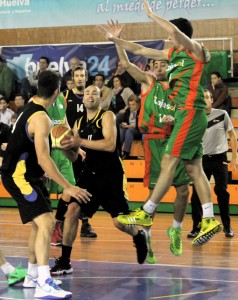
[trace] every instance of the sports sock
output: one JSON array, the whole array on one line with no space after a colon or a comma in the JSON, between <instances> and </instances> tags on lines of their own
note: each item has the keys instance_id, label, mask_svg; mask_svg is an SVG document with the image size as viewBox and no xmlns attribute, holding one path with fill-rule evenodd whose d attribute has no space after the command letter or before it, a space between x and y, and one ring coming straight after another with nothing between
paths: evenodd
<instances>
[{"instance_id":1,"label":"sports sock","mask_svg":"<svg viewBox=\"0 0 238 300\"><path fill-rule=\"evenodd\" d=\"M146 239L148 239L148 237L151 237L151 227L143 227L144 233L145 231Z\"/></svg>"},{"instance_id":2,"label":"sports sock","mask_svg":"<svg viewBox=\"0 0 238 300\"><path fill-rule=\"evenodd\" d=\"M49 265L46 265L42 266L38 266L38 278L37 280L40 286L41 286L45 285L45 281L49 278L51 278L49 267Z\"/></svg>"},{"instance_id":3,"label":"sports sock","mask_svg":"<svg viewBox=\"0 0 238 300\"><path fill-rule=\"evenodd\" d=\"M213 218L214 216L213 207L213 203L211 202L209 202L202 205L203 214L203 218Z\"/></svg>"},{"instance_id":4,"label":"sports sock","mask_svg":"<svg viewBox=\"0 0 238 300\"><path fill-rule=\"evenodd\" d=\"M32 276L33 278L37 278L38 276L38 268L37 264L31 264L29 261L28 263L28 274Z\"/></svg>"},{"instance_id":5,"label":"sports sock","mask_svg":"<svg viewBox=\"0 0 238 300\"><path fill-rule=\"evenodd\" d=\"M174 218L173 223L172 227L174 228L177 228L182 227L182 222L176 221Z\"/></svg>"},{"instance_id":6,"label":"sports sock","mask_svg":"<svg viewBox=\"0 0 238 300\"><path fill-rule=\"evenodd\" d=\"M72 248L73 247L62 245L62 259L65 260L70 259Z\"/></svg>"},{"instance_id":7,"label":"sports sock","mask_svg":"<svg viewBox=\"0 0 238 300\"><path fill-rule=\"evenodd\" d=\"M156 208L157 208L158 204L156 204L150 200L148 200L143 207L143 210L148 213L151 214L153 213Z\"/></svg>"},{"instance_id":8,"label":"sports sock","mask_svg":"<svg viewBox=\"0 0 238 300\"><path fill-rule=\"evenodd\" d=\"M5 275L6 275L13 272L15 269L9 262L7 262L3 264L0 268L3 272Z\"/></svg>"}]
</instances>

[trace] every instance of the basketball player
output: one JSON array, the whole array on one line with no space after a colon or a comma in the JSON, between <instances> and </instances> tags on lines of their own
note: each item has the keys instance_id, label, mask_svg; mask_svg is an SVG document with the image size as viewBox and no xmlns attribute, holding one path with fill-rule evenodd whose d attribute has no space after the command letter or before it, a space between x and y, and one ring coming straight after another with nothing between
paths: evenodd
<instances>
[{"instance_id":1,"label":"basketball player","mask_svg":"<svg viewBox=\"0 0 238 300\"><path fill-rule=\"evenodd\" d=\"M115 115L110 111L103 111L100 107L100 89L95 86L90 86L85 89L83 102L86 108L86 114L76 121L74 128L75 137L61 143L67 148L76 147L81 147L86 153L86 157L83 168L78 177L78 183L88 190L92 195L91 201L86 204L80 203L76 198L71 198L65 218L63 235L62 256L56 260L55 266L51 268L51 275L68 274L73 272L70 261L71 252L74 241L76 237L78 225L78 219L81 209L90 217L94 215L100 205L110 214L115 227L122 231L131 235L136 246L138 263L143 264L147 255L147 248L145 235L143 230L139 230L135 227L124 226L117 221L117 216L121 213L128 211L128 204L123 191L123 171L121 161L118 155L116 142L117 138L116 121Z\"/></svg>"},{"instance_id":2,"label":"basketball player","mask_svg":"<svg viewBox=\"0 0 238 300\"><path fill-rule=\"evenodd\" d=\"M28 274L25 279L23 286L36 287L34 298L40 298L45 297L59 299L71 297L72 293L63 290L59 288L55 281L51 278L48 266L50 242L53 229L53 219L49 196L46 188L41 178L45 173L66 190L69 195L77 199L77 201L89 201L90 194L85 190L70 184L60 173L50 156L49 134L51 127L51 121L47 114L46 109L56 98L59 91L59 76L50 70L47 70L40 73L39 78L37 96L29 103L25 106L16 121L9 139L5 157L1 168L2 182L6 189L16 201L18 205L19 211L23 224L31 222L31 232L29 237L28 246L29 253ZM73 159L78 149L69 149L66 154Z\"/></svg>"},{"instance_id":3,"label":"basketball player","mask_svg":"<svg viewBox=\"0 0 238 300\"><path fill-rule=\"evenodd\" d=\"M170 89L169 99L177 105L177 110L175 114L174 128L170 137L163 156L160 175L151 197L143 207L143 210L138 211L136 215L123 216L119 216L118 220L123 224L151 226L152 222L152 215L159 203L170 187L174 176L175 170L180 160L183 160L188 173L194 183L202 205L203 211L203 218L200 232L191 244L196 245L201 245L206 243L217 233L221 230L221 226L214 216L210 185L202 168L201 158L203 153L201 143L203 135L207 127L207 119L205 111L205 103L203 93L203 71L205 64L210 60L210 53L198 43L191 39L193 31L191 23L187 20L182 18L168 21L154 14L149 6L148 2L144 0L144 5L147 15L168 32L170 40L172 44L172 48L163 50L158 50L146 48L138 44L128 42L114 36L110 31L111 27L113 28L119 24L110 23L104 30L108 32L108 38L112 41L125 49L138 55L157 60L169 60L169 64L167 70L167 76L169 79Z\"/></svg>"}]
</instances>

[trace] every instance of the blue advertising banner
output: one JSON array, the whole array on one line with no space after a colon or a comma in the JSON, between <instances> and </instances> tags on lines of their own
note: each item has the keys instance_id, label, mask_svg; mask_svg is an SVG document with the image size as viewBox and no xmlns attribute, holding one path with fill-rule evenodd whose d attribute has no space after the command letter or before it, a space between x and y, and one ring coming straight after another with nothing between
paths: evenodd
<instances>
[{"instance_id":1,"label":"blue advertising banner","mask_svg":"<svg viewBox=\"0 0 238 300\"><path fill-rule=\"evenodd\" d=\"M2 47L2 57L7 61L7 65L11 68L16 76L16 80L19 82L25 77L29 75L32 71L36 71L38 68L38 61L41 56L45 56L49 58L50 62L49 68L58 71L62 75L70 69L69 62L71 58L76 56L82 60L85 67L88 71L90 76L94 76L98 73L102 73L107 78L109 78L115 70L116 64L118 58L115 45L111 43L106 43L102 44L90 44L56 45L29 46L19 47ZM138 42L143 46L160 50L164 48L164 41L148 41L144 42ZM147 59L128 53L130 61L142 68L146 66Z\"/></svg>"},{"instance_id":2,"label":"blue advertising banner","mask_svg":"<svg viewBox=\"0 0 238 300\"><path fill-rule=\"evenodd\" d=\"M150 22L144 11L143 0L0 0L0 29L21 28L52 27L65 26L77 26L84 25L105 24L107 20L116 19L121 23ZM161 16L169 19L181 17L187 18L191 20L216 19L221 18L237 18L238 14L238 0L148 0L154 12Z\"/></svg>"}]
</instances>

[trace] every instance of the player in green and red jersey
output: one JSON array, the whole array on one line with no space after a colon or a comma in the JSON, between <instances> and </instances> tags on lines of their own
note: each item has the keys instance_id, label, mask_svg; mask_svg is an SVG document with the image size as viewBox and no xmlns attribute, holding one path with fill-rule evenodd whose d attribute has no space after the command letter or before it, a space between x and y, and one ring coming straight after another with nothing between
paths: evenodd
<instances>
[{"instance_id":1,"label":"player in green and red jersey","mask_svg":"<svg viewBox=\"0 0 238 300\"><path fill-rule=\"evenodd\" d=\"M172 44L172 48L163 50L149 49L133 43L118 38L113 35L114 29L119 24L113 22L109 23L107 27L103 28L108 34L108 39L125 49L137 55L140 55L157 60L164 60L169 59L169 64L167 71L171 91L168 98L177 105L177 110L175 114L175 119L173 131L168 141L162 161L162 168L156 185L150 199L144 206L142 210L127 216L119 216L118 219L121 223L130 225L134 224L148 226L152 225L152 215L160 201L166 193L171 185L176 167L181 159L184 161L187 171L193 181L202 204L203 212L203 217L200 234L192 241L193 245L199 245L204 244L210 240L215 234L221 230L221 226L214 216L210 185L203 171L201 162L202 152L201 140L207 126L207 120L205 110L205 105L202 86L203 82L203 71L205 64L209 61L210 57L209 52L203 48L200 44L191 39L193 31L191 23L185 19L177 19L169 21L155 15L150 8L146 0L144 0L144 5L147 15L154 20L169 33L169 39Z\"/></svg>"}]
</instances>

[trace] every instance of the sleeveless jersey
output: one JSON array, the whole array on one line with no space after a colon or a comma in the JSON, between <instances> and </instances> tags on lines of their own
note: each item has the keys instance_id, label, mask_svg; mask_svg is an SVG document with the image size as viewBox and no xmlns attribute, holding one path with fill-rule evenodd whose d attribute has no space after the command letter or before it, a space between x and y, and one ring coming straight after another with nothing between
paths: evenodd
<instances>
[{"instance_id":1,"label":"sleeveless jersey","mask_svg":"<svg viewBox=\"0 0 238 300\"><path fill-rule=\"evenodd\" d=\"M87 168L96 172L104 173L105 172L112 172L118 170L122 170L121 162L120 162L117 149L118 149L118 144L114 152L103 151L99 151L81 147L86 152L86 156L85 163ZM100 109L92 120L87 120L87 116L85 115L78 120L77 123L78 133L81 138L91 140L99 140L104 139L102 131L102 118L105 111ZM113 177L113 172L112 175Z\"/></svg>"},{"instance_id":2,"label":"sleeveless jersey","mask_svg":"<svg viewBox=\"0 0 238 300\"><path fill-rule=\"evenodd\" d=\"M66 112L66 106L64 98L62 95L58 95L58 96L55 103L52 103L47 109L48 114L52 122L52 127L56 125L61 125L65 124Z\"/></svg>"},{"instance_id":3,"label":"sleeveless jersey","mask_svg":"<svg viewBox=\"0 0 238 300\"><path fill-rule=\"evenodd\" d=\"M141 107L139 116L138 120L138 124L139 128L142 133L156 134L160 134L169 135L171 131L171 126L162 123L162 118L167 115L174 116L175 112L175 104L169 101L168 98L169 89L161 82L154 80L151 84L149 90L145 93L141 93Z\"/></svg>"},{"instance_id":4,"label":"sleeveless jersey","mask_svg":"<svg viewBox=\"0 0 238 300\"><path fill-rule=\"evenodd\" d=\"M204 69L205 63L200 61L189 52L188 49L175 50L174 48L171 48L169 52L169 64L166 71L167 77L169 80L170 87L172 91L169 96L169 99L180 107L186 109L204 109L206 105L204 99L204 89L203 87L205 82L204 73ZM209 51L203 48L205 60L208 61L210 56Z\"/></svg>"},{"instance_id":5,"label":"sleeveless jersey","mask_svg":"<svg viewBox=\"0 0 238 300\"><path fill-rule=\"evenodd\" d=\"M83 104L83 94L78 94L76 93L76 89L75 88L71 90L66 90L63 94L66 104L66 114L69 126L72 128L73 128L75 121L81 117L84 113L85 112L85 108Z\"/></svg>"},{"instance_id":6,"label":"sleeveless jersey","mask_svg":"<svg viewBox=\"0 0 238 300\"><path fill-rule=\"evenodd\" d=\"M11 175L22 182L25 180L30 182L35 179L39 179L45 173L38 163L34 143L34 139L29 136L28 131L28 127L30 119L38 113L43 113L47 114L46 109L40 104L35 101L33 101L26 104L16 121L9 139L6 154L3 160L3 163L1 168L1 172L7 175Z\"/></svg>"}]
</instances>

